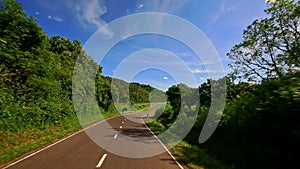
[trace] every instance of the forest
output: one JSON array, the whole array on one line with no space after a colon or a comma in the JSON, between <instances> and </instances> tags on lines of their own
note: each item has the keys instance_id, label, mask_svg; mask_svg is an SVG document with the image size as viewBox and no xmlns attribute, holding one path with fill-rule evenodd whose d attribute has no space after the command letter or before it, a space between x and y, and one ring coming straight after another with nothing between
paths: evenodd
<instances>
[{"instance_id":1,"label":"forest","mask_svg":"<svg viewBox=\"0 0 300 169\"><path fill-rule=\"evenodd\" d=\"M176 146L171 151L179 157L179 161L194 169L204 168L209 169L247 169L254 168L263 169L292 168L297 165L300 137L300 58L300 2L291 0L279 0L269 5L265 12L270 17L255 20L244 30L242 42L233 46L227 55L232 61L230 65L232 71L225 77L218 79L209 79L197 88L192 88L184 84L173 85L165 93L148 85L136 83L130 83L102 75L102 67L86 54L79 40L71 40L65 37L57 36L49 37L37 23L35 19L26 15L21 5L14 0L0 0L0 151L0 164L5 163L30 151L48 144L78 130L83 127L79 122L74 107L72 97L72 80L74 68L79 55L86 60L84 64L94 65L98 67L95 80L95 88L97 103L105 118L117 115L122 111L132 110L132 106L139 109L147 106L133 106L140 104L147 104L151 102L168 102L164 109L158 110L154 116L154 120L147 125L158 135L170 128L178 116L189 117L196 110L196 121L188 135ZM221 120L215 133L205 142L200 144L198 140L200 131L204 126L211 104L212 86L216 87L224 81L226 82L226 100L225 107ZM100 119L92 115L85 118L87 126ZM131 103L131 107L121 105ZM200 98L198 103L193 97ZM125 94L129 92L129 99ZM89 104L82 107L89 108Z\"/></svg>"},{"instance_id":2,"label":"forest","mask_svg":"<svg viewBox=\"0 0 300 169\"><path fill-rule=\"evenodd\" d=\"M217 80L209 79L199 87L200 103L199 110L195 124L183 141L173 148L173 152L181 157L181 161L187 164L190 168L229 169L248 169L255 168L260 169L295 168L298 162L300 135L300 75L299 68L300 34L300 1L280 0L269 5L265 12L270 17L253 21L243 32L243 41L232 48L227 55L232 61L231 67L233 71L225 77ZM156 134L162 133L172 126L181 107L188 107L179 112L188 115L192 105L187 103L182 103L181 98L196 90L181 84L170 87L166 93L169 102L164 111L157 120L147 123ZM200 132L204 126L211 105L211 92L212 86L218 86L224 79L227 85L225 109L218 127L212 137L201 145L198 141Z\"/></svg>"},{"instance_id":3,"label":"forest","mask_svg":"<svg viewBox=\"0 0 300 169\"><path fill-rule=\"evenodd\" d=\"M84 121L86 124L79 123L72 101L72 78L75 64L79 56L85 60L85 64L99 66L95 80L97 102L102 114L105 118L119 114L118 110L122 111L140 109L146 108L150 106L149 95L154 91L160 95L164 96L163 92L148 85L144 85L136 83L130 83L117 79L113 79L120 90L113 93L119 94L114 100L112 99L111 84L112 78L103 76L101 73L102 68L89 57L83 50L80 40L71 40L67 38L59 36L48 37L41 27L37 23L35 19L26 15L20 4L13 0L1 0L0 5L0 108L0 163L6 162L27 152L43 146L96 121L100 119L97 113L90 115L86 115ZM129 93L131 106L125 106L126 100L122 100L127 90ZM165 97L154 97L152 102L163 100L164 102ZM83 107L89 108L89 105L83 105Z\"/></svg>"}]
</instances>

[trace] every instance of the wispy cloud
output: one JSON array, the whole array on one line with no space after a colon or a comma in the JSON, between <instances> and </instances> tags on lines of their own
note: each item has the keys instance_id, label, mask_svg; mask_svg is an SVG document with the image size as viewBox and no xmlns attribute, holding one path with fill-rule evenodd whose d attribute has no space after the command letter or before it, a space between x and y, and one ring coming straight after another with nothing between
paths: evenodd
<instances>
[{"instance_id":1,"label":"wispy cloud","mask_svg":"<svg viewBox=\"0 0 300 169\"><path fill-rule=\"evenodd\" d=\"M183 8L189 1L187 0L153 0L149 1L145 1L142 6L139 4L138 3L136 13L137 11L142 12L156 12L169 13L171 14L176 12ZM157 18L157 23L163 22L162 18Z\"/></svg>"},{"instance_id":2,"label":"wispy cloud","mask_svg":"<svg viewBox=\"0 0 300 169\"><path fill-rule=\"evenodd\" d=\"M140 9L144 7L144 3L143 5L142 3L138 5L137 8Z\"/></svg>"},{"instance_id":3,"label":"wispy cloud","mask_svg":"<svg viewBox=\"0 0 300 169\"><path fill-rule=\"evenodd\" d=\"M77 18L81 23L88 27L93 26L97 28L97 29L101 28L99 31L103 34L107 36L108 38L112 38L114 34L106 25L106 22L100 17L107 13L107 7L99 2L101 1L99 0L91 0L87 2L85 2L81 1L81 3L77 3L77 1L75 1L72 3L69 4L75 6L75 7Z\"/></svg>"},{"instance_id":4,"label":"wispy cloud","mask_svg":"<svg viewBox=\"0 0 300 169\"><path fill-rule=\"evenodd\" d=\"M199 73L203 72L199 69L194 69L196 70L192 70L191 72L196 74Z\"/></svg>"},{"instance_id":5,"label":"wispy cloud","mask_svg":"<svg viewBox=\"0 0 300 169\"><path fill-rule=\"evenodd\" d=\"M222 17L229 12L235 9L237 7L233 6L229 6L229 8L226 4L226 1L222 1L218 10L212 15L210 20L210 24L214 24L216 22Z\"/></svg>"},{"instance_id":6,"label":"wispy cloud","mask_svg":"<svg viewBox=\"0 0 300 169\"><path fill-rule=\"evenodd\" d=\"M101 17L108 12L104 1L102 0L68 0L64 1L60 0L54 0L48 1L40 0L36 2L38 3L45 8L50 10L53 13L62 13L60 12L72 14L82 27L83 27L89 30L95 31L95 29L97 29L101 28L100 32L104 35L109 38L110 38L115 34L106 26L106 23ZM49 15L48 14L48 19L51 19L60 22L64 20L60 17Z\"/></svg>"},{"instance_id":7,"label":"wispy cloud","mask_svg":"<svg viewBox=\"0 0 300 169\"><path fill-rule=\"evenodd\" d=\"M151 81L148 82L154 87L159 89L163 91L167 91L168 89L171 85L172 84L168 84L165 82L160 82L151 80Z\"/></svg>"},{"instance_id":8,"label":"wispy cloud","mask_svg":"<svg viewBox=\"0 0 300 169\"><path fill-rule=\"evenodd\" d=\"M53 20L57 22L63 22L63 19L61 17L48 15L48 17L47 18L51 20Z\"/></svg>"},{"instance_id":9,"label":"wispy cloud","mask_svg":"<svg viewBox=\"0 0 300 169\"><path fill-rule=\"evenodd\" d=\"M158 0L152 0L150 1L146 1L144 4L145 10L150 11L157 12L161 12L172 13L177 11L183 7L188 1L189 0L162 0L164 1Z\"/></svg>"},{"instance_id":10,"label":"wispy cloud","mask_svg":"<svg viewBox=\"0 0 300 169\"><path fill-rule=\"evenodd\" d=\"M218 70L212 70L202 69L204 70L200 69L195 69L191 71L191 73L196 74L205 74L209 73L207 74L212 73L221 73L224 71Z\"/></svg>"},{"instance_id":11,"label":"wispy cloud","mask_svg":"<svg viewBox=\"0 0 300 169\"><path fill-rule=\"evenodd\" d=\"M194 53L190 52L178 52L174 51L173 54L174 52L177 56L182 57L187 57L196 56Z\"/></svg>"}]
</instances>

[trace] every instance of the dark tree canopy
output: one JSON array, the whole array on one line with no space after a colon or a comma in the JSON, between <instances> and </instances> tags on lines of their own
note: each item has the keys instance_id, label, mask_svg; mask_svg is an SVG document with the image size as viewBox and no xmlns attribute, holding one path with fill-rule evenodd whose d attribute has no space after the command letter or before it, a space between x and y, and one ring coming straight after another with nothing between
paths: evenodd
<instances>
[{"instance_id":1,"label":"dark tree canopy","mask_svg":"<svg viewBox=\"0 0 300 169\"><path fill-rule=\"evenodd\" d=\"M230 66L234 70L233 74L238 78L248 79L250 81L258 81L275 77L281 77L288 73L292 73L299 71L300 61L299 57L300 53L300 2L292 0L278 0L274 3L271 3L265 11L270 17L254 21L252 24L247 27L243 34L243 41L239 44L235 45L227 55L234 61Z\"/></svg>"}]
</instances>

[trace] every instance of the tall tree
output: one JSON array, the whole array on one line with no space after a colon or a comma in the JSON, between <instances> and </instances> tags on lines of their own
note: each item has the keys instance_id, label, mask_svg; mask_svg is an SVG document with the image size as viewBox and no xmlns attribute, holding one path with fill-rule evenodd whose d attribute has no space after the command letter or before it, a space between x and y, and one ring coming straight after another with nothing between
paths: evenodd
<instances>
[{"instance_id":1,"label":"tall tree","mask_svg":"<svg viewBox=\"0 0 300 169\"><path fill-rule=\"evenodd\" d=\"M229 65L234 69L233 74L239 78L244 78L250 81L258 81L275 77L281 78L284 74L299 71L300 61L299 57L300 55L300 21L300 2L292 0L278 0L270 5L265 11L270 17L259 20L256 20L244 30L243 36L244 40L239 44L235 45L227 55L235 62Z\"/></svg>"},{"instance_id":2,"label":"tall tree","mask_svg":"<svg viewBox=\"0 0 300 169\"><path fill-rule=\"evenodd\" d=\"M167 98L169 101L171 106L176 110L178 110L180 108L181 104L181 94L180 87L179 87L175 85L171 86L169 89L168 87L168 91L166 91Z\"/></svg>"}]
</instances>

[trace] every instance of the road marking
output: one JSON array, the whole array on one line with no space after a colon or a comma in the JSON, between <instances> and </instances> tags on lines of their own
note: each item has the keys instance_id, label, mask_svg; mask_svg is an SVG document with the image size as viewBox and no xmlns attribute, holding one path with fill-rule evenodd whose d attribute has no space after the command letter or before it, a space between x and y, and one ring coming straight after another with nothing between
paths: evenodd
<instances>
[{"instance_id":1,"label":"road marking","mask_svg":"<svg viewBox=\"0 0 300 169\"><path fill-rule=\"evenodd\" d=\"M113 138L116 139L118 135L119 134L115 134Z\"/></svg>"},{"instance_id":2,"label":"road marking","mask_svg":"<svg viewBox=\"0 0 300 169\"><path fill-rule=\"evenodd\" d=\"M34 152L18 160L14 161L13 161L6 166L1 169L6 169L20 162L24 161L24 160L33 156L45 150L70 138L83 132L84 131L97 125L107 121L108 120L119 117L123 116L121 115L119 116L114 116L106 119L102 119L102 120L94 124L89 126L74 133L68 136L49 145ZM142 112L138 112L136 113L131 113L130 115L141 113ZM124 122L125 121L128 119L124 118Z\"/></svg>"},{"instance_id":3,"label":"road marking","mask_svg":"<svg viewBox=\"0 0 300 169\"><path fill-rule=\"evenodd\" d=\"M163 147L175 162L179 167L180 169L184 169L184 168L176 159L169 150L161 141L151 130L146 124L144 121L143 119L143 121L146 127L153 135Z\"/></svg>"},{"instance_id":4,"label":"road marking","mask_svg":"<svg viewBox=\"0 0 300 169\"><path fill-rule=\"evenodd\" d=\"M107 154L104 154L101 158L96 167L96 168L100 168L104 161L107 156Z\"/></svg>"},{"instance_id":5,"label":"road marking","mask_svg":"<svg viewBox=\"0 0 300 169\"><path fill-rule=\"evenodd\" d=\"M51 144L32 153L18 160L13 162L2 168L2 169L6 169L20 162L24 161L24 160L33 156L51 147L55 146L55 145L60 143L74 136L79 134L88 129L93 127L106 121L114 118L118 117L120 116L116 116L112 117L109 118L105 119L104 119L94 124L89 126L74 133Z\"/></svg>"},{"instance_id":6,"label":"road marking","mask_svg":"<svg viewBox=\"0 0 300 169\"><path fill-rule=\"evenodd\" d=\"M55 145L64 141L65 140L69 139L69 138L74 136L82 132L84 130L79 130L81 131L78 131L62 139L47 146L41 149L26 156L8 165L1 169L6 169L22 161L35 155Z\"/></svg>"},{"instance_id":7,"label":"road marking","mask_svg":"<svg viewBox=\"0 0 300 169\"><path fill-rule=\"evenodd\" d=\"M122 128L122 126L119 127Z\"/></svg>"}]
</instances>

